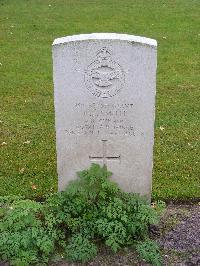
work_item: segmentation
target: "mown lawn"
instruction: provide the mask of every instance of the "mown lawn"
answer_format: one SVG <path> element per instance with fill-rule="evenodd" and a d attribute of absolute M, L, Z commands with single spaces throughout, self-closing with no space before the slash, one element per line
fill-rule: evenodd
<path fill-rule="evenodd" d="M 200 83 L 198 54 L 199 50 L 200 33 L 199 29 L 200 21 L 200 0 L 194 0 L 151 0 L 0 0 L 0 45 L 1 49 L 0 64 L 0 87 L 1 91 L 0 108 L 1 113 L 0 118 L 1 133 L 0 140 L 0 195 L 17 194 L 22 194 L 28 197 L 40 197 L 44 194 L 57 189 L 53 95 L 51 45 L 56 37 L 82 33 L 101 32 L 115 32 L 132 34 L 155 38 L 158 42 L 157 104 L 156 106 L 155 145 L 154 154 L 153 197 L 165 199 L 187 199 L 200 197 L 200 186 L 199 145 L 200 127 L 199 123 L 200 99 L 199 85 Z"/>

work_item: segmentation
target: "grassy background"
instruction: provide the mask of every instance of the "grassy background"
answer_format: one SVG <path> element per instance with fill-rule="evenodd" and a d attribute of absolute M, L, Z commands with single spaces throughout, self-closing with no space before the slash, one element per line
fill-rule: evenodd
<path fill-rule="evenodd" d="M 0 141 L 0 172 L 0 195 L 21 194 L 31 197 L 39 196 L 57 189 L 53 94 L 51 44 L 56 37 L 82 33 L 101 32 L 115 32 L 132 34 L 155 38 L 158 42 L 158 59 L 157 92 L 153 185 L 153 197 L 165 199 L 187 199 L 200 197 L 199 144 L 200 129 L 199 124 L 200 95 L 199 90 L 199 69 L 198 48 L 200 37 L 199 24 L 200 0 L 189 0 L 95 0 L 0 0 L 0 44 L 1 48 L 0 67 L 1 74 L 0 83 L 1 94 L 0 105 L 1 114 L 0 119 L 1 132 Z"/>

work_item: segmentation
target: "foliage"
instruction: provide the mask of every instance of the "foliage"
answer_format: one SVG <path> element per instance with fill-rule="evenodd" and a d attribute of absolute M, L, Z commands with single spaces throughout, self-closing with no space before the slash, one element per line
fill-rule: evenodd
<path fill-rule="evenodd" d="M 46 228 L 43 219 L 43 205 L 34 201 L 28 200 L 18 200 L 12 203 L 8 208 L 6 204 L 3 208 L 5 212 L 1 221 L 0 222 L 0 254 L 3 260 L 11 260 L 13 265 L 29 265 L 29 263 L 39 263 L 40 261 L 47 262 L 49 257 L 54 250 L 54 244 L 57 237 L 54 233 L 50 228 Z"/>
<path fill-rule="evenodd" d="M 76 234 L 70 239 L 68 244 L 65 250 L 65 256 L 67 260 L 72 261 L 79 261 L 86 262 L 92 258 L 97 254 L 97 248 L 95 244 L 88 240 L 89 239 L 85 236 L 80 235 L 82 234 Z"/>
<path fill-rule="evenodd" d="M 14 265 L 18 265 L 19 261 L 25 265 L 42 262 L 47 263 L 53 253 L 57 252 L 65 256 L 68 260 L 86 262 L 96 255 L 98 248 L 98 242 L 101 241 L 115 252 L 125 245 L 134 245 L 148 238 L 150 224 L 154 224 L 158 222 L 158 217 L 156 208 L 152 208 L 146 200 L 134 194 L 122 192 L 116 184 L 110 180 L 111 173 L 105 168 L 93 163 L 90 169 L 82 171 L 78 173 L 79 179 L 70 183 L 66 191 L 49 196 L 45 203 L 40 203 L 29 200 L 17 200 L 13 202 L 8 206 L 4 200 L 4 212 L 3 217 L 0 223 L 0 254 L 4 260 L 11 260 Z M 152 261 L 152 254 L 158 254 L 158 249 L 153 250 L 153 246 L 147 245 L 137 244 L 137 250 L 143 255 L 146 260 Z"/>
<path fill-rule="evenodd" d="M 159 266 L 161 265 L 161 257 L 159 252 L 159 248 L 157 244 L 151 240 L 150 239 L 146 239 L 148 240 L 142 242 L 138 242 L 136 246 L 136 249 L 140 255 L 140 257 L 146 261 L 147 262 L 151 263 L 152 265 Z"/>

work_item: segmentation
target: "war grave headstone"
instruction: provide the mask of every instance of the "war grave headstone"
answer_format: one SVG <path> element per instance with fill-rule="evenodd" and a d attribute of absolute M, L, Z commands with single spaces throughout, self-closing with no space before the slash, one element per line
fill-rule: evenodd
<path fill-rule="evenodd" d="M 53 65 L 56 132 L 58 183 L 59 190 L 64 190 L 68 183 L 76 178 L 76 172 L 88 168 L 91 163 L 105 164 L 113 174 L 112 178 L 125 192 L 133 192 L 150 197 L 151 192 L 153 157 L 154 129 L 155 98 L 156 88 L 156 78 L 157 44 L 155 40 L 132 35 L 109 33 L 96 33 L 70 36 L 56 39 L 53 44 Z"/>

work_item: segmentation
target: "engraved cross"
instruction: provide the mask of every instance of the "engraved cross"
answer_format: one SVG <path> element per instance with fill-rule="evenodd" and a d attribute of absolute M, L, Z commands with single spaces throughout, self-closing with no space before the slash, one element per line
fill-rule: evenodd
<path fill-rule="evenodd" d="M 107 140 L 102 140 L 103 148 L 103 155 L 101 156 L 89 156 L 89 159 L 93 161 L 93 160 L 96 161 L 98 160 L 103 162 L 103 165 L 107 165 L 107 161 L 110 160 L 108 161 L 115 160 L 120 160 L 120 155 L 116 156 L 107 156 Z"/>

